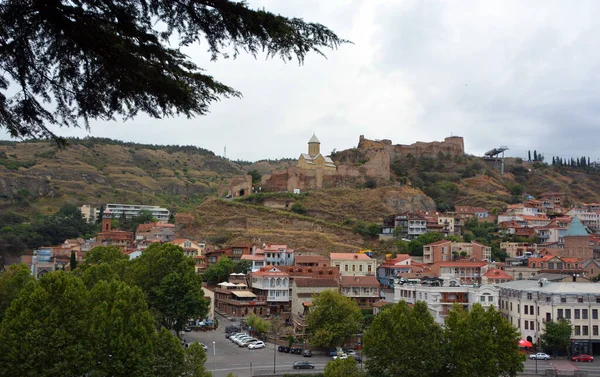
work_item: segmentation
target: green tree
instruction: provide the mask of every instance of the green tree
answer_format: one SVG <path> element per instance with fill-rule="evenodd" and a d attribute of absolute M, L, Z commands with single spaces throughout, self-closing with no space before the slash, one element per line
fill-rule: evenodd
<path fill-rule="evenodd" d="M 76 255 L 74 251 L 71 251 L 70 260 L 70 271 L 74 271 L 76 269 L 77 265 Z"/>
<path fill-rule="evenodd" d="M 545 322 L 545 330 L 540 339 L 543 349 L 548 350 L 562 352 L 569 352 L 570 341 L 572 330 L 572 325 L 570 321 L 566 319 L 559 319 L 558 321 Z"/>
<path fill-rule="evenodd" d="M 132 288 L 120 281 L 99 281 L 90 291 L 87 316 L 90 327 L 82 336 L 88 340 L 88 346 L 92 356 L 93 375 L 106 376 L 147 376 L 151 371 L 151 366 L 154 355 L 155 328 L 153 318 L 149 311 L 143 294 L 137 286 Z"/>
<path fill-rule="evenodd" d="M 343 296 L 339 292 L 331 290 L 326 290 L 313 298 L 313 307 L 307 317 L 307 330 L 311 335 L 311 343 L 314 345 L 328 347 L 342 345 L 345 340 L 358 332 L 362 315 L 355 302 L 350 298 Z"/>
<path fill-rule="evenodd" d="M 152 365 L 153 376 L 159 377 L 177 377 L 182 376 L 186 369 L 184 364 L 185 360 L 185 352 L 180 342 L 170 331 L 165 328 L 163 328 L 158 331 L 154 347 L 154 359 Z"/>
<path fill-rule="evenodd" d="M 461 306 L 455 303 L 445 321 L 443 354 L 445 358 L 445 376 L 454 376 L 459 377 L 471 375 L 486 377 L 508 376 L 513 377 L 523 370 L 523 362 L 526 358 L 519 352 L 518 343 L 520 336 L 518 330 L 511 325 L 493 306 L 486 310 L 479 304 L 475 304 L 470 311 L 464 311 Z"/>
<path fill-rule="evenodd" d="M 204 297 L 202 289 L 202 278 L 195 271 L 194 262 L 191 258 L 184 256 L 182 248 L 169 244 L 162 245 L 155 243 L 143 251 L 142 255 L 131 262 L 131 271 L 130 278 L 133 283 L 142 289 L 146 296 L 148 304 L 158 322 L 168 329 L 174 330 L 178 333 L 182 330 L 189 318 L 204 317 L 208 310 L 208 302 Z"/>
<path fill-rule="evenodd" d="M 212 377 L 212 373 L 206 370 L 205 365 L 207 358 L 206 354 L 203 348 L 197 343 L 193 343 L 185 350 L 185 371 L 183 375 L 187 377 Z"/>
<path fill-rule="evenodd" d="M 181 52 L 180 47 L 206 41 L 213 60 L 223 57 L 237 57 L 242 50 L 256 56 L 263 51 L 267 57 L 279 56 L 286 62 L 296 57 L 301 64 L 308 53 L 315 52 L 322 55 L 321 48 L 337 48 L 343 41 L 323 25 L 305 22 L 298 18 L 287 18 L 263 10 L 250 10 L 245 2 L 196 0 L 165 1 L 131 0 L 81 3 L 63 0 L 54 2 L 8 2 L 0 9 L 1 39 L 5 52 L 0 58 L 3 73 L 0 79 L 0 85 L 9 97 L 0 104 L 1 125 L 14 137 L 38 137 L 57 138 L 47 125 L 79 126 L 81 121 L 88 128 L 90 119 L 112 119 L 117 115 L 132 117 L 142 110 L 154 118 L 183 114 L 189 117 L 207 113 L 210 104 L 221 97 L 240 96 L 237 91 L 213 79 Z M 19 88 L 9 91 L 7 77 L 11 77 Z M 44 103 L 52 103 L 54 110 L 48 110 Z M 154 28 L 158 23 L 166 27 Z M 178 45 L 172 46 L 173 41 L 179 41 Z"/>
<path fill-rule="evenodd" d="M 383 377 L 405 376 L 407 377 L 438 376 L 443 368 L 442 349 L 442 330 L 428 311 L 427 306 L 424 302 L 417 302 L 411 309 L 405 301 L 401 301 L 380 313 L 373 321 L 372 325 L 366 332 L 364 338 L 364 352 L 367 357 L 366 366 L 370 374 Z"/>
<path fill-rule="evenodd" d="M 225 256 L 223 256 L 217 263 L 210 266 L 207 269 L 204 273 L 204 277 L 208 283 L 213 285 L 222 282 L 228 281 L 230 273 L 233 271 L 233 267 L 234 265 L 232 260 Z"/>
<path fill-rule="evenodd" d="M 60 271 L 43 275 L 40 280 L 26 286 L 13 301 L 0 325 L 0 363 L 3 375 L 9 377 L 34 376 L 83 376 L 88 372 L 93 357 L 89 342 L 84 335 L 89 327 L 89 293 L 79 278 L 71 274 Z"/>
<path fill-rule="evenodd" d="M 120 248 L 116 246 L 98 246 L 86 253 L 84 260 L 85 264 L 99 264 L 104 262 L 110 264 L 114 263 L 121 260 L 127 261 L 130 258 L 124 254 Z"/>
<path fill-rule="evenodd" d="M 31 275 L 30 269 L 24 264 L 15 264 L 8 267 L 7 271 L 1 274 L 0 275 L 0 321 L 1 323 L 6 311 L 12 302 L 27 285 L 28 284 L 32 284 L 36 281 Z"/>
<path fill-rule="evenodd" d="M 345 359 L 339 359 L 330 361 L 326 364 L 325 369 L 323 375 L 325 377 L 364 377 L 365 373 L 358 369 L 356 361 L 351 357 Z"/>
<path fill-rule="evenodd" d="M 255 169 L 247 172 L 248 175 L 251 175 L 252 179 L 252 184 L 255 185 L 260 185 L 262 176 L 256 169 Z"/>
<path fill-rule="evenodd" d="M 233 272 L 236 273 L 242 273 L 246 274 L 250 271 L 252 267 L 252 263 L 248 260 L 243 259 L 245 260 L 240 260 L 234 263 L 233 268 Z"/>
<path fill-rule="evenodd" d="M 409 246 L 410 254 L 414 256 L 423 256 L 423 246 L 434 242 L 442 240 L 444 238 L 443 234 L 436 232 L 428 232 L 418 236 L 418 237 L 410 241 Z"/>
<path fill-rule="evenodd" d="M 299 214 L 305 214 L 306 212 L 306 210 L 303 204 L 299 202 L 296 202 L 292 205 L 291 210 L 293 212 Z"/>
<path fill-rule="evenodd" d="M 246 320 L 246 325 L 251 326 L 252 330 L 256 331 L 257 333 L 262 334 L 268 332 L 270 328 L 270 322 L 267 321 L 253 314 L 251 314 Z"/>

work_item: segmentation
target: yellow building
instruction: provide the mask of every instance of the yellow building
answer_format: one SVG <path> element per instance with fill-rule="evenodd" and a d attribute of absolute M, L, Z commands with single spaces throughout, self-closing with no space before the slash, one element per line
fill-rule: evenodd
<path fill-rule="evenodd" d="M 303 169 L 316 169 L 321 168 L 325 170 L 336 170 L 336 166 L 330 157 L 323 156 L 320 152 L 320 142 L 314 133 L 312 137 L 308 143 L 308 153 L 303 153 L 299 156 L 297 167 Z"/>

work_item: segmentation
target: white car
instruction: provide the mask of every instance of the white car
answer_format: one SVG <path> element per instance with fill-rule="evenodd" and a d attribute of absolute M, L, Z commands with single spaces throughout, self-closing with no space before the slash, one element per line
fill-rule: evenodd
<path fill-rule="evenodd" d="M 238 343 L 239 346 L 242 347 L 246 347 L 253 343 L 257 342 L 259 340 L 255 338 L 247 338 Z"/>
<path fill-rule="evenodd" d="M 191 345 L 195 343 L 199 344 L 204 350 L 205 352 L 209 349 L 208 348 L 205 344 L 198 342 L 191 342 L 190 344 L 186 343 L 185 346 L 187 348 Z"/>
<path fill-rule="evenodd" d="M 259 349 L 267 347 L 263 341 L 259 341 L 248 345 L 248 349 Z"/>
<path fill-rule="evenodd" d="M 243 337 L 247 337 L 249 335 L 241 333 L 243 334 L 238 334 L 229 338 L 232 342 L 237 342 L 235 341 Z"/>
<path fill-rule="evenodd" d="M 236 343 L 237 345 L 241 345 L 244 342 L 250 339 L 252 339 L 252 337 L 248 336 L 241 336 L 243 337 L 235 338 L 237 339 L 233 342 Z"/>
<path fill-rule="evenodd" d="M 537 353 L 529 356 L 530 359 L 541 360 L 549 360 L 550 358 L 550 356 L 545 353 Z"/>
<path fill-rule="evenodd" d="M 333 356 L 333 360 L 335 360 L 339 359 L 343 360 L 348 358 L 348 355 L 345 353 L 341 353 L 341 354 Z"/>

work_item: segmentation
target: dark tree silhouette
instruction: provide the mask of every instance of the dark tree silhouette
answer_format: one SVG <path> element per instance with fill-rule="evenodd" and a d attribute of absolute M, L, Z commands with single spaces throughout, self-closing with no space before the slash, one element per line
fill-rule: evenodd
<path fill-rule="evenodd" d="M 83 1 L 61 0 L 47 1 L 25 0 L 7 0 L 0 3 L 0 125 L 14 137 L 53 138 L 61 143 L 65 141 L 50 130 L 48 125 L 89 127 L 89 119 L 113 120 L 116 114 L 128 119 L 142 111 L 156 118 L 178 115 L 193 116 L 206 113 L 210 104 L 221 98 L 241 96 L 238 91 L 212 78 L 180 51 L 180 47 L 191 45 L 205 40 L 212 59 L 235 57 L 242 51 L 255 56 L 262 51 L 269 57 L 279 56 L 286 61 L 296 58 L 300 64 L 308 53 L 313 52 L 323 55 L 321 48 L 336 48 L 345 41 L 323 25 L 277 15 L 264 10 L 250 10 L 245 3 L 226 0 L 95 0 Z M 180 45 L 171 46 L 177 37 Z M 157 31 L 156 24 L 165 26 Z M 6 97 L 15 90 L 16 94 Z"/>

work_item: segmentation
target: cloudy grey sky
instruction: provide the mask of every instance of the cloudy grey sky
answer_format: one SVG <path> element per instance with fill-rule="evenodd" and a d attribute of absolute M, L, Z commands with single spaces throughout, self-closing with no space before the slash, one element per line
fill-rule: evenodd
<path fill-rule="evenodd" d="M 467 153 L 479 155 L 496 146 L 505 145 L 511 149 L 509 155 L 525 157 L 528 149 L 542 152 L 549 160 L 553 154 L 565 157 L 587 155 L 594 160 L 600 157 L 596 147 L 600 134 L 599 122 L 600 102 L 600 23 L 597 19 L 600 1 L 523 1 L 331 0 L 249 0 L 249 6 L 324 24 L 354 43 L 329 52 L 327 59 L 314 55 L 308 57 L 304 65 L 244 56 L 236 60 L 210 61 L 203 45 L 186 50 L 193 60 L 219 80 L 241 91 L 244 98 L 223 100 L 212 107 L 209 115 L 192 119 L 182 118 L 156 120 L 143 115 L 128 122 L 93 122 L 90 134 L 85 130 L 60 129 L 59 133 L 66 136 L 99 136 L 142 143 L 196 145 L 222 155 L 226 145 L 228 158 L 251 160 L 287 157 L 297 158 L 314 131 L 320 139 L 323 153 L 355 147 L 360 134 L 372 139 L 386 138 L 397 144 L 439 140 L 452 134 L 463 136 Z"/>

